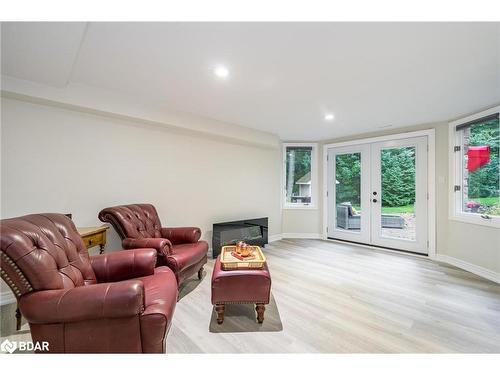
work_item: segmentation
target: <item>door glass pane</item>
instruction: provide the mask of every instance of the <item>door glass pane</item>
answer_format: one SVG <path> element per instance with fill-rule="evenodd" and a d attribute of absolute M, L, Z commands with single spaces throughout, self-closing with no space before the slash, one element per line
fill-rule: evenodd
<path fill-rule="evenodd" d="M 359 232 L 361 229 L 361 153 L 350 153 L 346 154 L 336 155 L 335 163 L 336 167 L 336 200 L 336 228 Z"/>
<path fill-rule="evenodd" d="M 381 236 L 409 240 L 415 241 L 416 237 L 416 223 L 415 212 L 416 188 L 415 181 L 416 175 L 415 158 L 416 148 L 412 146 L 410 147 L 404 147 L 385 149 L 381 150 L 381 183 L 382 187 L 381 198 Z"/>

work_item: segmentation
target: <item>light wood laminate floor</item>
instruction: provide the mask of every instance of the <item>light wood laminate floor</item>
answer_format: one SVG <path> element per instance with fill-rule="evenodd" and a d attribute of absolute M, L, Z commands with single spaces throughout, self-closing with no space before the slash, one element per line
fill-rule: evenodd
<path fill-rule="evenodd" d="M 452 266 L 417 257 L 318 240 L 281 240 L 268 245 L 265 250 L 272 279 L 272 291 L 284 328 L 278 332 L 210 333 L 209 327 L 213 312 L 210 302 L 210 283 L 213 261 L 209 259 L 202 282 L 191 279 L 180 292 L 182 297 L 177 305 L 167 343 L 168 353 L 270 353 L 274 352 L 373 353 L 385 353 L 500 352 L 500 285 L 494 283 Z"/>
<path fill-rule="evenodd" d="M 194 278 L 189 279 L 181 290 L 181 298 L 177 305 L 167 343 L 167 353 L 318 353 L 399 353 L 500 352 L 500 285 L 494 283 L 452 266 L 417 257 L 319 240 L 281 240 L 268 245 L 265 250 L 272 279 L 272 293 L 281 318 L 282 330 L 271 332 L 255 332 L 260 326 L 247 316 L 253 317 L 253 306 L 248 306 L 246 320 L 242 319 L 242 327 L 254 332 L 213 333 L 208 331 L 214 315 L 210 299 L 210 281 L 214 261 L 210 259 L 201 282 Z M 26 323 L 21 331 L 2 336 L 15 340 L 30 340 L 29 327 Z M 14 305 L 7 317 L 13 319 Z"/>

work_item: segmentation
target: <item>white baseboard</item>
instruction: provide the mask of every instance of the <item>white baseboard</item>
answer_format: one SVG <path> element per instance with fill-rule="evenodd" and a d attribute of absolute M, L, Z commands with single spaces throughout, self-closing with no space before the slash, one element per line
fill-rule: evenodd
<path fill-rule="evenodd" d="M 322 235 L 318 233 L 283 233 L 282 236 L 282 238 L 286 238 L 295 239 L 295 238 L 300 239 L 321 239 L 322 237 Z"/>
<path fill-rule="evenodd" d="M 7 290 L 8 291 L 2 291 L 0 294 L 0 306 L 11 304 L 16 302 L 16 299 L 14 295 L 11 291 Z"/>
<path fill-rule="evenodd" d="M 279 234 L 273 235 L 268 237 L 268 241 L 269 243 L 287 238 L 294 239 L 320 239 L 323 237 L 319 234 L 313 233 L 282 233 L 284 234 Z"/>
<path fill-rule="evenodd" d="M 426 254 L 421 254 L 402 251 L 381 247 L 360 243 L 350 242 L 329 238 L 327 238 L 326 241 L 333 242 L 348 246 L 353 246 L 372 250 L 386 252 L 399 255 L 404 256 L 416 257 L 426 259 L 434 259 Z"/>
<path fill-rule="evenodd" d="M 436 256 L 432 259 L 452 265 L 475 274 L 484 278 L 500 284 L 500 273 L 498 273 L 480 266 L 446 255 L 440 254 L 436 254 Z"/>
<path fill-rule="evenodd" d="M 280 234 L 276 234 L 278 235 L 274 235 L 268 236 L 268 241 L 269 243 L 280 240 L 284 237 Z"/>

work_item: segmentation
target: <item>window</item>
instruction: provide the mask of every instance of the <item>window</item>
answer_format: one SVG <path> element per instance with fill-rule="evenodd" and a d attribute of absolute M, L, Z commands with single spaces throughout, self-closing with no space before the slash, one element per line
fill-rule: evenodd
<path fill-rule="evenodd" d="M 316 208 L 317 170 L 316 166 L 317 154 L 317 149 L 316 144 L 300 144 L 290 143 L 284 145 L 283 153 L 284 171 L 283 191 L 285 208 Z"/>
<path fill-rule="evenodd" d="M 451 174 L 452 187 L 451 214 L 453 219 L 491 226 L 500 226 L 500 169 L 499 165 L 500 131 L 499 118 L 500 106 L 454 122 L 450 124 L 450 138 L 453 142 L 452 147 L 453 152 Z"/>

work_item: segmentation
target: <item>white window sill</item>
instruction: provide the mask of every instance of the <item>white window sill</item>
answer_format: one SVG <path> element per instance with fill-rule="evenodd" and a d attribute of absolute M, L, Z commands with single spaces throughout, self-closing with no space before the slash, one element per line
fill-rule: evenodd
<path fill-rule="evenodd" d="M 500 217 L 492 217 L 491 219 L 487 219 L 481 218 L 479 214 L 456 214 L 449 217 L 449 219 L 454 221 L 461 222 L 489 227 L 500 228 Z"/>
<path fill-rule="evenodd" d="M 286 205 L 282 208 L 288 210 L 288 209 L 295 210 L 316 210 L 318 206 L 314 205 L 298 205 L 294 206 Z"/>

